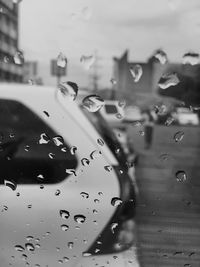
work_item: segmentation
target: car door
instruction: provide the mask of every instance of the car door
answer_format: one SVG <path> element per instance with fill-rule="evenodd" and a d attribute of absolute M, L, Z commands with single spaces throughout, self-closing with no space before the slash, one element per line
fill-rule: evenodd
<path fill-rule="evenodd" d="M 106 164 L 104 157 L 99 157 L 98 161 L 87 162 L 95 147 L 84 132 L 80 132 L 73 119 L 60 109 L 55 110 L 50 123 L 45 123 L 36 113 L 32 111 L 34 104 L 32 103 L 31 109 L 18 101 L 1 99 L 0 103 L 1 159 L 1 170 L 0 191 L 1 215 L 0 230 L 1 234 L 0 245 L 0 258 L 2 266 L 22 266 L 23 262 L 28 266 L 58 266 L 63 263 L 68 266 L 72 266 L 82 257 L 82 253 L 91 245 L 107 223 L 115 208 L 110 205 L 111 196 L 119 196 L 119 186 L 114 174 L 107 172 L 103 168 Z M 59 118 L 63 127 L 59 129 Z M 79 152 L 75 150 L 77 145 Z M 84 144 L 80 139 L 83 138 Z M 59 116 L 55 114 L 60 112 Z"/>

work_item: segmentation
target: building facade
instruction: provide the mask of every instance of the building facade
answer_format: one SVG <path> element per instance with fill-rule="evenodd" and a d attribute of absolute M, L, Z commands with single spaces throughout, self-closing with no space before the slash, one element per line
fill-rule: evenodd
<path fill-rule="evenodd" d="M 19 52 L 18 41 L 18 4 L 16 4 L 11 0 L 0 0 L 0 81 L 13 82 L 22 82 L 22 74 L 23 72 L 21 64 L 15 64 L 13 57 L 18 50 Z"/>

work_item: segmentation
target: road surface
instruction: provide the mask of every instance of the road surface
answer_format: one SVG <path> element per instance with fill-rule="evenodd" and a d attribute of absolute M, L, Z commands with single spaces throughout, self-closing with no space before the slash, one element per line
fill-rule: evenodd
<path fill-rule="evenodd" d="M 156 126 L 154 130 L 154 138 L 151 150 L 144 150 L 144 137 L 140 128 L 130 126 L 128 129 L 128 135 L 132 138 L 134 146 L 139 154 L 139 162 L 136 171 L 136 175 L 140 193 L 138 201 L 137 215 L 138 231 L 138 251 L 141 264 L 141 267 L 177 267 L 181 266 L 188 267 L 200 267 L 200 127 L 160 126 Z M 176 181 L 176 172 L 180 170 L 185 171 L 186 175 L 186 180 L 181 182 Z M 175 142 L 174 135 L 177 131 L 184 131 L 184 136 L 181 142 Z"/>

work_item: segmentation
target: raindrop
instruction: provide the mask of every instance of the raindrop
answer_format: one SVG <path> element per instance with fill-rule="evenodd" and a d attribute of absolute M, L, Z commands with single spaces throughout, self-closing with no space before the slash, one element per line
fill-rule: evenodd
<path fill-rule="evenodd" d="M 93 214 L 97 214 L 99 212 L 95 209 L 93 209 Z"/>
<path fill-rule="evenodd" d="M 81 192 L 80 194 L 82 197 L 86 199 L 89 198 L 89 194 L 85 192 Z"/>
<path fill-rule="evenodd" d="M 76 172 L 75 169 L 66 169 L 66 173 L 69 174 L 74 174 L 72 175 L 76 176 Z"/>
<path fill-rule="evenodd" d="M 58 260 L 59 265 L 60 264 L 63 264 L 63 260 Z"/>
<path fill-rule="evenodd" d="M 110 165 L 106 165 L 108 166 L 104 166 L 104 169 L 109 172 L 113 171 L 112 170 L 112 166 Z"/>
<path fill-rule="evenodd" d="M 187 52 L 189 53 L 185 53 L 183 56 L 183 64 L 189 64 L 193 66 L 194 65 L 195 65 L 199 64 L 200 60 L 200 55 L 197 53 L 191 52 Z"/>
<path fill-rule="evenodd" d="M 17 187 L 17 183 L 13 180 L 11 180 L 5 179 L 4 181 L 4 185 L 10 188 L 14 191 L 15 191 Z"/>
<path fill-rule="evenodd" d="M 94 199 L 94 203 L 96 204 L 100 202 L 99 199 Z"/>
<path fill-rule="evenodd" d="M 118 106 L 122 108 L 125 108 L 126 104 L 126 101 L 125 100 L 122 100 L 118 101 Z"/>
<path fill-rule="evenodd" d="M 69 260 L 69 258 L 65 256 L 64 258 L 63 256 L 63 261 L 66 262 L 70 261 Z"/>
<path fill-rule="evenodd" d="M 130 71 L 132 76 L 134 80 L 134 82 L 138 82 L 140 79 L 143 73 L 142 67 L 138 64 L 135 65 L 131 67 L 130 66 Z"/>
<path fill-rule="evenodd" d="M 91 152 L 90 157 L 92 160 L 96 159 L 97 158 L 101 155 L 101 151 L 97 150 L 93 150 L 95 151 Z"/>
<path fill-rule="evenodd" d="M 59 84 L 59 89 L 63 96 L 67 97 L 70 100 L 74 101 L 76 99 L 78 92 L 78 85 L 76 83 L 69 81 L 65 82 L 63 82 Z"/>
<path fill-rule="evenodd" d="M 68 248 L 71 249 L 73 248 L 74 244 L 73 242 L 68 242 Z"/>
<path fill-rule="evenodd" d="M 9 57 L 5 56 L 4 57 L 3 61 L 4 59 L 4 63 L 9 63 L 10 60 Z"/>
<path fill-rule="evenodd" d="M 30 148 L 29 144 L 28 146 L 27 144 L 24 148 L 25 151 L 28 152 Z"/>
<path fill-rule="evenodd" d="M 70 149 L 70 153 L 73 155 L 75 155 L 76 151 L 77 151 L 77 147 L 76 146 L 72 146 Z"/>
<path fill-rule="evenodd" d="M 139 133 L 142 137 L 143 136 L 145 135 L 145 132 L 142 130 L 140 130 Z"/>
<path fill-rule="evenodd" d="M 55 158 L 55 154 L 50 152 L 48 155 L 50 159 L 54 159 Z"/>
<path fill-rule="evenodd" d="M 166 73 L 168 74 L 163 74 L 158 83 L 158 86 L 162 89 L 166 89 L 170 87 L 171 86 L 176 86 L 180 81 L 176 73 Z"/>
<path fill-rule="evenodd" d="M 14 56 L 13 59 L 14 59 L 14 63 L 18 65 L 23 65 L 24 63 L 24 57 L 22 52 L 21 51 L 17 51 Z"/>
<path fill-rule="evenodd" d="M 53 141 L 56 146 L 60 146 L 64 144 L 64 140 L 63 140 L 62 136 L 56 136 L 52 138 Z"/>
<path fill-rule="evenodd" d="M 40 248 L 41 247 L 40 244 L 36 244 L 35 246 L 36 248 Z"/>
<path fill-rule="evenodd" d="M 41 267 L 40 264 L 35 264 L 35 267 Z"/>
<path fill-rule="evenodd" d="M 67 147 L 62 147 L 61 150 L 63 152 L 67 152 Z"/>
<path fill-rule="evenodd" d="M 40 185 L 40 189 L 44 189 L 44 185 Z"/>
<path fill-rule="evenodd" d="M 186 173 L 184 172 L 186 171 L 180 170 L 178 171 L 177 171 L 175 175 L 176 175 L 176 179 L 178 182 L 182 182 L 186 181 L 187 177 Z"/>
<path fill-rule="evenodd" d="M 61 53 L 60 52 L 57 58 L 57 66 L 63 68 L 65 68 L 67 63 L 67 58 L 65 57 L 66 56 Z"/>
<path fill-rule="evenodd" d="M 60 213 L 59 211 L 61 218 L 66 219 L 68 219 L 70 217 L 70 213 L 68 211 L 64 210 L 60 210 Z"/>
<path fill-rule="evenodd" d="M 33 236 L 27 236 L 26 239 L 27 241 L 31 241 L 33 238 Z"/>
<path fill-rule="evenodd" d="M 84 257 L 88 257 L 92 255 L 92 254 L 87 252 L 83 252 L 82 255 Z"/>
<path fill-rule="evenodd" d="M 14 138 L 15 137 L 14 133 L 11 133 L 9 134 L 10 138 Z"/>
<path fill-rule="evenodd" d="M 26 207 L 28 207 L 28 209 L 32 208 L 32 205 L 30 204 Z"/>
<path fill-rule="evenodd" d="M 165 64 L 167 61 L 167 54 L 162 50 L 157 50 L 154 56 L 157 60 L 160 60 L 158 61 L 162 64 Z"/>
<path fill-rule="evenodd" d="M 115 228 L 118 226 L 118 223 L 112 223 L 111 226 L 111 230 L 114 235 Z"/>
<path fill-rule="evenodd" d="M 85 108 L 90 112 L 96 112 L 101 109 L 104 105 L 105 103 L 104 101 L 100 96 L 96 95 L 88 95 L 90 96 L 86 96 L 82 101 L 83 107 Z"/>
<path fill-rule="evenodd" d="M 50 142 L 50 139 L 47 134 L 43 133 L 40 135 L 39 145 L 40 144 L 46 144 Z"/>
<path fill-rule="evenodd" d="M 122 114 L 118 113 L 116 115 L 117 120 L 118 119 L 122 119 L 123 118 Z"/>
<path fill-rule="evenodd" d="M 183 131 L 179 131 L 175 133 L 174 138 L 175 142 L 179 142 L 182 141 L 182 140 L 184 136 L 184 132 Z"/>
<path fill-rule="evenodd" d="M 117 83 L 116 79 L 112 78 L 111 77 L 110 81 L 112 85 L 116 85 Z"/>
<path fill-rule="evenodd" d="M 103 195 L 103 192 L 98 192 L 98 195 L 101 196 Z"/>
<path fill-rule="evenodd" d="M 19 191 L 18 193 L 17 191 L 16 196 L 19 197 L 20 195 Z"/>
<path fill-rule="evenodd" d="M 40 242 L 40 240 L 41 239 L 37 238 L 36 237 L 35 242 Z"/>
<path fill-rule="evenodd" d="M 31 243 L 26 243 L 25 246 L 28 251 L 34 251 L 35 249 L 34 245 Z"/>
<path fill-rule="evenodd" d="M 175 119 L 172 117 L 168 117 L 166 121 L 165 122 L 166 127 L 167 126 L 171 125 L 174 121 Z"/>
<path fill-rule="evenodd" d="M 94 63 L 95 61 L 95 56 L 93 55 L 88 56 L 82 55 L 80 59 L 81 64 L 82 64 L 84 69 L 87 70 L 89 70 Z"/>
<path fill-rule="evenodd" d="M 50 117 L 49 113 L 47 111 L 43 111 L 44 114 L 48 117 Z"/>
<path fill-rule="evenodd" d="M 165 161 L 169 159 L 170 158 L 169 154 L 165 153 L 163 154 L 162 154 L 159 156 L 160 160 Z"/>
<path fill-rule="evenodd" d="M 45 235 L 48 236 L 52 233 L 48 231 L 48 233 L 47 231 Z"/>
<path fill-rule="evenodd" d="M 75 215 L 74 218 L 75 222 L 79 223 L 80 224 L 84 223 L 86 219 L 87 218 L 83 215 Z"/>
<path fill-rule="evenodd" d="M 67 231 L 69 228 L 69 226 L 64 224 L 62 226 L 61 224 L 61 228 L 63 231 Z"/>
<path fill-rule="evenodd" d="M 22 254 L 21 259 L 22 257 L 22 260 L 26 261 L 28 257 L 27 256 L 26 254 Z"/>
<path fill-rule="evenodd" d="M 40 175 L 37 175 L 37 179 L 40 181 L 43 181 L 44 180 L 44 176 L 42 174 L 38 174 Z"/>
<path fill-rule="evenodd" d="M 112 206 L 116 207 L 122 204 L 122 200 L 118 197 L 113 197 L 111 200 L 111 202 Z"/>
<path fill-rule="evenodd" d="M 61 192 L 58 188 L 55 193 L 56 196 L 59 196 Z"/>
<path fill-rule="evenodd" d="M 81 160 L 81 164 L 84 166 L 88 166 L 90 163 L 89 159 L 85 158 L 82 158 Z"/>
<path fill-rule="evenodd" d="M 103 146 L 104 145 L 104 141 L 100 138 L 98 138 L 97 141 L 98 145 Z"/>
<path fill-rule="evenodd" d="M 22 252 L 25 250 L 24 247 L 20 245 L 16 245 L 15 248 L 17 251 Z"/>

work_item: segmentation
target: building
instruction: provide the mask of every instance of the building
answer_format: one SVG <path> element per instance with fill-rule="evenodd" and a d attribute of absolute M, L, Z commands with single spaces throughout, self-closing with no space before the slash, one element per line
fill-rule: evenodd
<path fill-rule="evenodd" d="M 22 82 L 22 66 L 19 64 L 15 64 L 13 57 L 18 50 L 19 52 L 18 41 L 18 4 L 14 3 L 14 1 L 10 0 L 0 0 L 0 81 L 15 82 Z"/>

